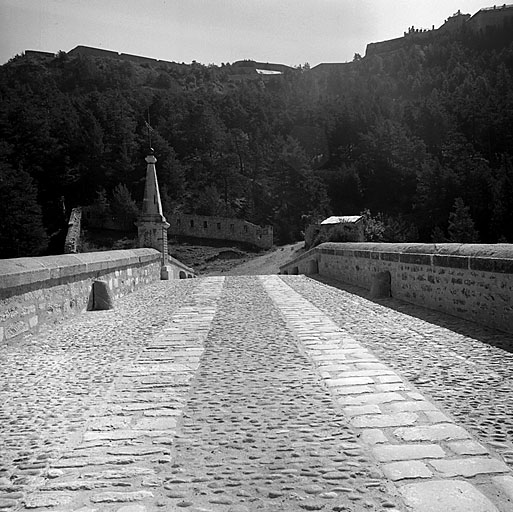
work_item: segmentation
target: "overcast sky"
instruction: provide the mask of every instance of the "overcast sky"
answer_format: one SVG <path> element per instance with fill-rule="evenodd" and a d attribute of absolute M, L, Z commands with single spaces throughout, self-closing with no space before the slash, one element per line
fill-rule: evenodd
<path fill-rule="evenodd" d="M 409 26 L 424 28 L 439 27 L 446 19 L 457 11 L 473 14 L 483 7 L 493 5 L 481 0 L 0 0 L 0 64 L 28 49 L 56 52 L 60 50 L 68 51 L 80 44 L 160 59 L 187 63 L 195 60 L 204 64 L 250 59 L 294 65 L 309 63 L 313 66 L 321 62 L 344 62 L 352 59 L 355 53 L 364 54 L 367 43 L 400 37 Z"/>

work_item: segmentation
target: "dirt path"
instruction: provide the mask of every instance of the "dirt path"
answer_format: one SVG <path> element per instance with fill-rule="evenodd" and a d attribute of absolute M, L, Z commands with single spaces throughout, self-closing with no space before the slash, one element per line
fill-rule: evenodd
<path fill-rule="evenodd" d="M 304 242 L 296 242 L 296 243 L 283 246 L 250 260 L 227 271 L 213 271 L 205 275 L 230 275 L 234 276 L 249 275 L 267 275 L 279 273 L 279 267 L 289 261 L 303 250 Z"/>

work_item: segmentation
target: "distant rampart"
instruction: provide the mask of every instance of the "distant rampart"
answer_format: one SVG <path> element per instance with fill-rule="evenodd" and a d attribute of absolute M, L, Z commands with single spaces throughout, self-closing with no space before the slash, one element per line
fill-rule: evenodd
<path fill-rule="evenodd" d="M 153 249 L 142 249 L 111 251 L 28 258 L 20 258 L 0 260 L 0 343 L 13 339 L 28 332 L 36 332 L 41 325 L 54 322 L 73 315 L 92 309 L 94 305 L 93 282 L 98 281 L 105 283 L 114 298 L 123 296 L 146 284 L 159 280 L 161 275 L 161 253 Z M 193 277 L 191 270 L 170 257 L 170 266 L 175 278 Z"/>
<path fill-rule="evenodd" d="M 395 52 L 405 47 L 409 44 L 417 44 L 426 43 L 444 33 L 454 32 L 466 26 L 471 32 L 478 33 L 508 27 L 513 28 L 513 5 L 505 5 L 481 9 L 472 16 L 459 12 L 448 18 L 442 26 L 437 29 L 434 28 L 430 30 L 412 28 L 402 37 L 384 41 L 368 44 L 366 50 L 366 57 L 379 54 Z"/>
<path fill-rule="evenodd" d="M 175 68 L 185 65 L 174 62 L 156 59 L 148 57 L 122 53 L 103 49 L 79 45 L 68 52 L 68 55 L 73 56 L 84 56 L 115 59 L 132 62 L 140 65 L 145 64 L 156 66 L 171 67 Z"/>
<path fill-rule="evenodd" d="M 389 279 L 391 296 L 421 306 L 447 313 L 494 328 L 513 333 L 513 245 L 448 244 L 324 243 L 281 267 L 281 272 L 289 274 L 319 274 L 370 290 L 381 275 Z"/>
<path fill-rule="evenodd" d="M 168 221 L 170 224 L 168 231 L 168 237 L 178 236 L 231 241 L 243 243 L 265 249 L 271 248 L 273 244 L 273 228 L 269 226 L 262 227 L 240 219 L 206 216 L 183 214 L 173 214 Z"/>

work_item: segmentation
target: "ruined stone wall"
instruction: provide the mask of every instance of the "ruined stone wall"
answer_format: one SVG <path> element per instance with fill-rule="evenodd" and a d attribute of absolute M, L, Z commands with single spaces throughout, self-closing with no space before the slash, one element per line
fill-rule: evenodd
<path fill-rule="evenodd" d="M 491 327 L 513 333 L 513 245 L 451 244 L 419 244 L 325 243 L 311 250 L 281 268 L 281 272 L 291 274 L 317 272 L 323 275 L 370 290 L 373 278 L 380 272 L 390 271 L 392 296 L 414 304 L 447 313 Z"/>
<path fill-rule="evenodd" d="M 182 214 L 173 214 L 168 221 L 170 224 L 168 231 L 168 237 L 177 236 L 183 236 L 207 239 L 212 239 L 241 242 L 253 245 L 257 247 L 266 249 L 272 247 L 273 243 L 273 230 L 271 226 L 261 227 L 246 221 L 239 219 L 205 216 Z"/>
<path fill-rule="evenodd" d="M 0 260 L 0 343 L 11 340 L 27 332 L 36 332 L 41 325 L 54 322 L 70 316 L 84 312 L 92 307 L 92 281 L 99 280 L 107 282 L 112 294 L 116 298 L 127 294 L 144 285 L 160 280 L 161 260 L 161 253 L 152 249 L 137 249 L 133 250 L 111 251 L 28 258 L 20 258 Z"/>
<path fill-rule="evenodd" d="M 81 225 L 82 211 L 80 207 L 72 209 L 68 223 L 68 228 L 64 246 L 64 254 L 73 254 L 79 252 L 80 241 L 81 231 Z"/>

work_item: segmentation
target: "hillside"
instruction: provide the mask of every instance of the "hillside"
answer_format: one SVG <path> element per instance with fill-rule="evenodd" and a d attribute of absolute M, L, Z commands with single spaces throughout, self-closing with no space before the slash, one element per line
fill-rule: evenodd
<path fill-rule="evenodd" d="M 303 67 L 283 70 L 283 74 L 244 80 L 234 79 L 245 66 L 227 64 L 220 66 L 154 64 L 62 53 L 57 56 L 19 55 L 0 68 L 0 258 L 58 251 L 57 237 L 66 220 L 64 212 L 77 205 L 88 205 L 128 226 L 134 220 L 142 193 L 144 158 L 150 143 L 155 149 L 160 186 L 166 217 L 175 212 L 241 217 L 257 224 L 272 224 L 278 244 L 302 239 L 302 232 L 311 221 L 332 214 L 357 214 L 365 210 L 385 228 L 375 231 L 375 238 L 390 241 L 513 241 L 513 33 L 499 29 L 475 34 L 461 28 L 429 39 L 407 38 L 399 49 L 355 59 L 349 66 L 322 67 L 322 72 Z"/>

